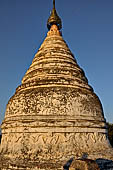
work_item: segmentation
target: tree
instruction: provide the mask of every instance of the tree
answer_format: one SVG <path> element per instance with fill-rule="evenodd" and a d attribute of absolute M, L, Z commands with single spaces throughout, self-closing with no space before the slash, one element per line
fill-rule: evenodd
<path fill-rule="evenodd" d="M 1 132 L 1 127 L 0 129 L 0 144 L 1 142 L 2 135 Z"/>
<path fill-rule="evenodd" d="M 0 144 L 1 142 L 2 135 L 0 133 Z"/>
<path fill-rule="evenodd" d="M 113 148 L 113 124 L 109 123 L 107 123 L 108 127 L 108 136 L 110 143 L 112 146 Z"/>

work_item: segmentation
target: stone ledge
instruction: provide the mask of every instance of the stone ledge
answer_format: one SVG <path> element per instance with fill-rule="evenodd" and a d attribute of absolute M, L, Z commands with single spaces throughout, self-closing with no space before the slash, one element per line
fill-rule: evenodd
<path fill-rule="evenodd" d="M 74 160 L 69 168 L 69 170 L 100 170 L 100 169 L 97 163 L 96 162 L 96 161 L 88 159 L 84 159 L 86 160 Z"/>
<path fill-rule="evenodd" d="M 29 161 L 31 160 L 24 159 L 26 160 L 11 160 L 7 158 L 4 158 L 0 156 L 0 170 L 63 170 L 63 164 L 64 164 L 63 162 L 59 163 L 53 162 L 55 161 L 51 162 L 51 161 L 46 163 L 46 162 L 43 163 L 42 161 L 42 163 L 35 160 Z"/>
<path fill-rule="evenodd" d="M 79 159 L 75 159 L 71 158 L 64 166 L 64 170 L 113 170 L 113 162 L 112 160 L 102 159 L 98 159 L 94 160 L 85 158 Z"/>

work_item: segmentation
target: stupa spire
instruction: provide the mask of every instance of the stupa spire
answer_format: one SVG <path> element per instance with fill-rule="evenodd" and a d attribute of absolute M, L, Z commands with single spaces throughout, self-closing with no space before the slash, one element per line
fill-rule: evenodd
<path fill-rule="evenodd" d="M 55 0 L 53 0 L 53 8 L 55 8 Z"/>
<path fill-rule="evenodd" d="M 51 26 L 53 25 L 57 25 L 58 29 L 60 30 L 62 27 L 62 22 L 60 18 L 57 13 L 55 6 L 55 0 L 53 0 L 53 8 L 51 12 L 51 14 L 47 22 L 47 26 L 50 31 Z"/>

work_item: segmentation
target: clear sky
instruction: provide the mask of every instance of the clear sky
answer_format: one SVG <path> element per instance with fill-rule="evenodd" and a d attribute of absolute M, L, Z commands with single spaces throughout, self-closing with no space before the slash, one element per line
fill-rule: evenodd
<path fill-rule="evenodd" d="M 102 103 L 104 110 L 105 117 L 109 122 L 113 123 L 113 0 L 56 0 L 56 7 L 59 14 L 62 19 L 63 25 L 62 31 L 64 39 L 67 43 L 78 62 L 85 72 L 90 84 L 94 89 L 95 92 L 99 97 Z M 52 0 L 0 0 L 0 124 L 3 119 L 6 105 L 10 97 L 15 93 L 15 89 L 21 84 L 21 80 L 32 61 L 34 55 L 40 46 L 44 39 L 46 35 L 47 31 L 46 22 L 49 16 L 50 12 L 52 8 Z"/>

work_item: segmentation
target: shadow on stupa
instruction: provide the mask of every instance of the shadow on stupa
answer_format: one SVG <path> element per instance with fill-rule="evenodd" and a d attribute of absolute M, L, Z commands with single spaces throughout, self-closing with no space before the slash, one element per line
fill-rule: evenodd
<path fill-rule="evenodd" d="M 111 160 L 99 158 L 100 159 L 96 159 L 96 163 L 97 163 L 100 169 L 101 170 L 105 169 L 106 170 L 113 170 L 113 161 Z"/>

